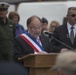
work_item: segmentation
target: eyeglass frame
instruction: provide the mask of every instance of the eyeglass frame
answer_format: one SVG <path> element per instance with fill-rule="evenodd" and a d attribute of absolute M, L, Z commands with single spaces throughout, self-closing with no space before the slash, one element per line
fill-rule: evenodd
<path fill-rule="evenodd" d="M 29 28 L 30 28 L 34 31 L 38 30 L 37 29 L 41 30 L 42 29 L 42 25 L 39 27 L 33 27 L 29 26 Z"/>

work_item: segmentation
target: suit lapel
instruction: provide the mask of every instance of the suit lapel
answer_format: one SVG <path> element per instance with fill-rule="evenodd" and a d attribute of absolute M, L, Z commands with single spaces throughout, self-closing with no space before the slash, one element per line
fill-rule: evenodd
<path fill-rule="evenodd" d="M 67 25 L 64 25 L 64 28 L 65 36 L 67 39 L 68 43 L 72 44 L 70 39 L 69 34 L 67 27 Z"/>
<path fill-rule="evenodd" d="M 44 49 L 45 47 L 46 41 L 43 36 L 43 34 L 38 38 L 40 38 L 42 46 L 43 46 Z"/>

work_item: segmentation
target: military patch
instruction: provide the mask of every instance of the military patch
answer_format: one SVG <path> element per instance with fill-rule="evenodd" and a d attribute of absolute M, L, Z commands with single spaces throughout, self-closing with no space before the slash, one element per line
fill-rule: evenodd
<path fill-rule="evenodd" d="M 9 25 L 9 27 L 13 27 L 13 25 Z"/>

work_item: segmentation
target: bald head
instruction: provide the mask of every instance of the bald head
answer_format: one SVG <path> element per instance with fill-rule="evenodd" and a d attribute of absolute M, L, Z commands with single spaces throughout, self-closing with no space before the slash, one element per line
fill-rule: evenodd
<path fill-rule="evenodd" d="M 28 28 L 30 24 L 33 20 L 38 19 L 41 23 L 41 19 L 37 16 L 34 15 L 34 16 L 29 17 L 27 20 L 27 26 Z"/>

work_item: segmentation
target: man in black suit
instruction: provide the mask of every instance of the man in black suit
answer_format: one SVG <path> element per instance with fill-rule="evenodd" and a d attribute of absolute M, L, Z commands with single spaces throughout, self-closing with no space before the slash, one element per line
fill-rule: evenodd
<path fill-rule="evenodd" d="M 28 30 L 23 34 L 22 34 L 18 37 L 15 38 L 14 45 L 14 58 L 17 62 L 19 60 L 17 59 L 28 54 L 35 53 L 35 54 L 38 53 L 42 54 L 43 52 L 45 54 L 50 52 L 50 45 L 48 37 L 44 36 L 46 35 L 41 34 L 42 24 L 41 19 L 39 17 L 35 16 L 32 16 L 28 18 L 27 21 L 27 26 Z M 38 39 L 40 39 L 39 42 L 41 43 L 38 43 Z"/>
<path fill-rule="evenodd" d="M 51 42 L 51 48 L 52 48 L 52 52 L 57 52 L 58 53 L 58 52 L 63 52 L 71 49 L 73 50 L 73 49 L 76 49 L 76 7 L 70 7 L 70 8 L 68 8 L 68 12 L 67 12 L 67 23 L 65 25 L 62 25 L 56 28 L 53 37 L 54 37 Z M 59 41 L 63 42 L 64 44 L 60 43 L 57 41 L 55 39 L 58 39 Z M 72 32 L 72 34 L 71 33 Z M 67 44 L 65 45 L 65 44 Z M 71 35 L 72 35 L 72 36 Z M 72 38 L 71 38 L 72 37 Z M 54 38 L 55 38 L 55 39 Z M 67 46 L 66 45 L 67 45 Z"/>

